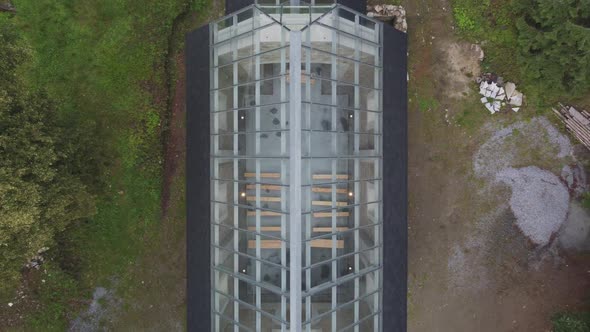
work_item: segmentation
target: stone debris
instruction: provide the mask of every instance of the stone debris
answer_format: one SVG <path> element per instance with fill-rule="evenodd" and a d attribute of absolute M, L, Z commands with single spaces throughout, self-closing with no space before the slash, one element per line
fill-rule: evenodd
<path fill-rule="evenodd" d="M 471 50 L 475 51 L 474 52 L 479 54 L 478 57 L 478 58 L 480 62 L 484 60 L 485 56 L 485 54 L 483 50 L 480 45 L 476 44 L 472 44 L 471 46 Z"/>
<path fill-rule="evenodd" d="M 503 106 L 509 105 L 510 109 L 515 112 L 518 112 L 523 102 L 524 96 L 521 92 L 517 91 L 514 83 L 508 82 L 505 85 L 502 77 L 489 73 L 477 78 L 476 81 L 480 85 L 479 89 L 479 93 L 483 96 L 480 100 L 481 102 L 491 114 L 493 114 L 501 111 Z"/>
<path fill-rule="evenodd" d="M 34 255 L 29 262 L 24 265 L 25 268 L 34 268 L 38 270 L 43 263 L 44 261 L 44 257 L 41 255 Z"/>
<path fill-rule="evenodd" d="M 402 6 L 386 4 L 381 5 L 367 6 L 367 16 L 386 22 L 391 22 L 394 27 L 398 30 L 403 32 L 407 32 L 407 28 L 406 11 Z"/>
<path fill-rule="evenodd" d="M 79 316 L 70 322 L 69 332 L 96 331 L 101 331 L 104 322 L 110 320 L 120 309 L 123 303 L 121 299 L 116 296 L 113 290 L 100 287 L 94 289 L 92 300 L 86 311 L 82 311 Z"/>

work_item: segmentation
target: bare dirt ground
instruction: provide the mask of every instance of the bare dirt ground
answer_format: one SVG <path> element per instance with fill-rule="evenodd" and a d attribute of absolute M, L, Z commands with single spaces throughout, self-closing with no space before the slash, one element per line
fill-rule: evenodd
<path fill-rule="evenodd" d="M 493 190 L 484 190 L 489 180 L 475 176 L 473 168 L 473 157 L 494 131 L 479 129 L 473 132 L 457 125 L 446 125 L 443 110 L 450 109 L 452 113 L 459 103 L 465 102 L 461 97 L 469 93 L 470 78 L 465 74 L 474 68 L 466 64 L 473 64 L 473 54 L 456 50 L 467 50 L 466 45 L 453 34 L 450 1 L 442 0 L 403 1 L 408 13 L 410 41 L 409 64 L 410 77 L 409 96 L 410 100 L 409 117 L 409 308 L 408 331 L 549 331 L 551 327 L 549 320 L 552 313 L 579 307 L 590 293 L 590 257 L 564 250 L 556 245 L 539 248 L 531 243 L 515 225 L 516 219 L 509 206 L 511 192 L 508 187 L 495 186 Z M 519 167 L 538 165 L 553 171 L 555 162 L 545 156 L 553 150 L 540 150 L 539 154 L 529 154 Z M 425 98 L 436 98 L 439 106 L 431 111 L 419 112 L 418 101 Z M 512 115 L 502 115 L 504 119 L 490 117 L 484 121 L 497 125 L 495 121 L 513 122 Z M 474 112 L 486 112 L 480 108 Z"/>

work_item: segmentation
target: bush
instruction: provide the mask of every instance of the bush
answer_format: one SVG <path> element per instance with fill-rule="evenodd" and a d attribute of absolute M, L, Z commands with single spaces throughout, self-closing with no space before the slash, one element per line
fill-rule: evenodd
<path fill-rule="evenodd" d="M 94 214 L 95 210 L 94 199 L 78 175 L 85 171 L 71 167 L 71 157 L 76 154 L 78 142 L 73 142 L 57 120 L 54 104 L 44 93 L 27 87 L 19 74 L 19 67 L 30 59 L 30 50 L 16 32 L 15 27 L 10 20 L 2 19 L 0 23 L 0 112 L 0 248 L 0 295 L 7 296 L 20 279 L 20 268 L 44 247 L 53 247 L 55 234 L 62 231 L 72 222 L 86 218 Z"/>
<path fill-rule="evenodd" d="M 586 312 L 582 313 L 562 313 L 555 315 L 552 319 L 553 328 L 553 332 L 590 332 L 590 312 Z"/>
<path fill-rule="evenodd" d="M 454 16 L 457 24 L 458 28 L 464 31 L 469 32 L 475 30 L 476 24 L 475 20 L 471 17 L 469 15 L 466 9 L 464 8 L 458 7 L 453 9 Z"/>

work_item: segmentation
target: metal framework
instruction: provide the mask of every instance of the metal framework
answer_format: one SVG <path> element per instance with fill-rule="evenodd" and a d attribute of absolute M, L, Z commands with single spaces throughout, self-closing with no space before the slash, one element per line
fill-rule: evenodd
<path fill-rule="evenodd" d="M 311 6 L 295 1 L 288 5 L 279 5 L 277 0 L 269 0 L 246 8 L 210 24 L 211 84 L 211 182 L 212 324 L 215 331 L 381 331 L 382 293 L 382 34 L 381 24 L 345 7 L 316 0 Z"/>

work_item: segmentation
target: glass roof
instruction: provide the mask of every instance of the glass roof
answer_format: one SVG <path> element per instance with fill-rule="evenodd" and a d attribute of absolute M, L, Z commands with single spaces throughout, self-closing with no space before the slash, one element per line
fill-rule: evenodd
<path fill-rule="evenodd" d="M 340 5 L 297 5 L 257 4 L 211 23 L 211 97 L 212 227 L 214 331 L 234 331 L 235 327 L 247 331 L 331 331 L 335 330 L 380 331 L 381 293 L 381 262 L 382 186 L 381 181 L 382 111 L 381 24 Z"/>

